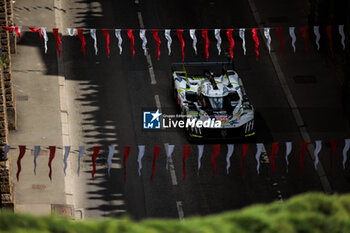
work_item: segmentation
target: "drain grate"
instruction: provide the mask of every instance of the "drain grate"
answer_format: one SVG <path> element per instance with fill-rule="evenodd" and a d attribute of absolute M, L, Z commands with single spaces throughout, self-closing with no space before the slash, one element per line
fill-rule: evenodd
<path fill-rule="evenodd" d="M 283 23 L 288 22 L 288 17 L 284 16 L 278 16 L 274 17 L 268 17 L 268 21 L 271 23 Z"/>
<path fill-rule="evenodd" d="M 295 83 L 300 84 L 312 84 L 317 82 L 315 81 L 317 81 L 315 76 L 311 75 L 296 75 L 298 76 L 294 76 L 293 78 L 295 82 Z"/>
<path fill-rule="evenodd" d="M 28 96 L 16 96 L 16 100 L 19 101 L 28 101 Z"/>

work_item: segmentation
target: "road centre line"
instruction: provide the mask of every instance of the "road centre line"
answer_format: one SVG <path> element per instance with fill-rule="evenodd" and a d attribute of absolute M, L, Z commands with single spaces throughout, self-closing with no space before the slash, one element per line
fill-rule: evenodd
<path fill-rule="evenodd" d="M 149 73 L 151 80 L 151 84 L 153 85 L 157 84 L 155 77 L 154 69 L 153 68 L 153 64 L 150 56 L 148 52 L 146 55 L 146 58 L 148 66 Z M 140 24 L 140 28 L 142 29 L 144 28 L 144 24 L 143 19 L 141 13 L 142 12 L 137 12 L 139 24 Z M 138 0 L 137 2 L 135 1 L 136 4 L 138 4 Z"/>
<path fill-rule="evenodd" d="M 292 95 L 290 88 L 289 88 L 284 74 L 279 63 L 275 52 L 271 51 L 269 55 L 273 64 L 276 74 L 280 82 L 280 84 L 287 98 L 288 103 L 291 109 L 296 122 L 299 128 L 299 130 L 304 141 L 310 142 L 311 139 L 304 125 L 304 122 L 302 118 L 297 105 Z M 329 181 L 326 175 L 322 164 L 319 162 L 316 171 L 320 179 L 322 187 L 326 193 L 332 193 L 332 189 L 330 185 Z M 250 7 L 256 22 L 259 28 L 263 28 L 264 26 L 261 20 L 260 15 L 256 7 L 254 0 L 248 0 Z M 314 162 L 315 158 L 313 153 L 315 149 L 314 145 L 310 144 L 308 146 L 308 151 L 311 158 Z M 265 37 L 263 36 L 261 30 L 260 32 L 265 43 L 267 42 Z"/>
<path fill-rule="evenodd" d="M 179 219 L 182 220 L 184 219 L 184 213 L 182 205 L 183 207 L 182 202 L 183 201 L 177 201 L 176 203 L 179 216 Z"/>
<path fill-rule="evenodd" d="M 157 109 L 161 112 L 161 106 L 160 99 L 158 94 L 157 94 L 154 96 L 155 100 Z"/>
<path fill-rule="evenodd" d="M 174 165 L 173 160 L 171 155 L 168 159 L 168 166 L 170 173 L 172 184 L 172 185 L 176 185 L 178 184 L 176 175 L 174 167 Z M 166 148 L 166 153 L 168 153 L 168 148 L 169 144 L 168 143 L 164 143 L 164 147 Z M 174 152 L 173 153 L 174 155 Z"/>

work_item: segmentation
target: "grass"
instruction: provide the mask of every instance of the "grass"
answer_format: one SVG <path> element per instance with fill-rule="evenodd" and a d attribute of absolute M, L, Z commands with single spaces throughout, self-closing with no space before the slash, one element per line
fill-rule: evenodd
<path fill-rule="evenodd" d="M 269 233 L 281 232 L 286 233 L 322 233 L 343 233 L 350 232 L 350 195 L 328 195 L 316 193 L 307 194 L 296 196 L 285 202 L 277 202 L 265 205 L 256 205 L 248 207 L 238 211 L 234 211 L 205 217 L 196 217 L 188 218 L 182 221 L 174 220 L 167 220 L 149 219 L 139 222 L 134 222 L 126 217 L 119 219 L 94 220 L 76 221 L 54 216 L 38 217 L 2 211 L 0 214 L 0 232 L 29 233 L 33 232 L 78 233 L 102 232 L 111 233 L 127 232 L 138 233 L 157 233 L 161 232 L 168 233 L 212 233 L 216 232 L 225 233 L 246 233 L 250 232 Z"/>

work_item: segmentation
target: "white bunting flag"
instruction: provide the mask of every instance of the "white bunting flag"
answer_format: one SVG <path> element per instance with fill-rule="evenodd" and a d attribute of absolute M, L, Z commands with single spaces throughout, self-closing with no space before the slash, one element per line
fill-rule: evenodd
<path fill-rule="evenodd" d="M 217 45 L 218 55 L 222 54 L 221 53 L 221 45 L 222 41 L 220 33 L 220 29 L 215 29 L 214 31 L 215 37 L 217 41 Z"/>
<path fill-rule="evenodd" d="M 289 33 L 292 39 L 292 46 L 295 53 L 296 51 L 295 42 L 296 42 L 295 27 L 289 27 Z"/>
<path fill-rule="evenodd" d="M 320 44 L 319 43 L 320 37 L 319 26 L 314 26 L 313 29 L 314 33 L 316 37 L 316 40 L 317 50 L 321 49 L 320 48 Z"/>
<path fill-rule="evenodd" d="M 144 29 L 140 29 L 139 35 L 142 41 L 142 48 L 144 51 L 144 55 L 146 56 L 147 54 L 147 50 L 146 45 L 147 45 L 146 30 Z"/>
<path fill-rule="evenodd" d="M 97 56 L 98 50 L 97 44 L 96 29 L 90 29 L 90 34 L 94 41 L 95 56 L 96 54 Z"/>
<path fill-rule="evenodd" d="M 36 161 L 38 156 L 39 156 L 40 150 L 40 146 L 34 146 L 34 175 L 36 175 L 36 171 L 37 163 Z"/>
<path fill-rule="evenodd" d="M 269 53 L 270 53 L 271 49 L 271 41 L 270 28 L 264 28 L 264 35 L 267 40 L 267 45 Z"/>
<path fill-rule="evenodd" d="M 80 169 L 80 162 L 81 158 L 84 154 L 85 150 L 85 147 L 83 146 L 79 146 L 79 151 L 78 160 L 78 164 L 77 173 L 79 177 Z"/>
<path fill-rule="evenodd" d="M 204 149 L 204 145 L 197 145 L 198 151 L 198 172 L 199 174 L 199 170 L 201 166 L 201 157 L 202 159 Z"/>
<path fill-rule="evenodd" d="M 257 163 L 257 173 L 260 174 L 260 157 L 262 152 L 263 144 L 264 143 L 256 143 L 257 151 L 255 156 Z"/>
<path fill-rule="evenodd" d="M 107 147 L 109 148 L 109 154 L 108 152 L 107 162 L 108 168 L 107 167 L 108 171 L 107 169 L 108 173 L 108 176 L 110 176 L 110 170 L 112 166 L 112 159 L 114 155 L 115 148 L 116 147 L 112 146 Z"/>
<path fill-rule="evenodd" d="M 287 142 L 285 143 L 286 147 L 286 152 L 285 156 L 286 164 L 286 171 L 288 174 L 288 164 L 289 166 L 288 156 L 290 155 L 292 148 L 292 142 Z"/>
<path fill-rule="evenodd" d="M 44 27 L 41 28 L 41 33 L 44 40 L 45 52 L 46 54 L 47 52 L 47 46 L 48 38 L 46 30 L 46 28 Z"/>
<path fill-rule="evenodd" d="M 174 147 L 176 146 L 172 145 L 168 145 L 166 152 L 167 152 L 166 164 L 166 168 L 168 171 L 168 165 L 169 159 L 172 154 L 174 150 Z"/>
<path fill-rule="evenodd" d="M 196 43 L 197 45 L 197 40 L 195 32 L 197 30 L 193 29 L 191 29 L 189 30 L 190 34 L 191 39 L 192 37 L 193 43 L 193 48 L 195 52 L 196 56 L 197 54 L 197 50 Z"/>
<path fill-rule="evenodd" d="M 167 40 L 168 53 L 169 57 L 171 53 L 171 49 L 172 39 L 170 34 L 170 30 L 168 29 L 167 29 L 165 31 L 165 37 Z"/>
<path fill-rule="evenodd" d="M 121 29 L 115 29 L 115 35 L 118 40 L 118 45 L 120 52 L 121 55 L 122 53 L 122 43 L 123 41 L 121 35 Z"/>
<path fill-rule="evenodd" d="M 64 173 L 66 176 L 67 161 L 70 151 L 71 146 L 70 148 L 70 146 L 65 146 L 64 161 Z"/>
<path fill-rule="evenodd" d="M 7 155 L 10 150 L 10 146 L 8 145 L 3 146 L 5 147 L 4 150 L 3 160 L 6 161 L 7 159 Z"/>
<path fill-rule="evenodd" d="M 344 29 L 344 25 L 339 25 L 338 27 L 339 33 L 341 36 L 341 41 L 343 48 L 344 51 L 345 49 L 345 36 Z"/>
<path fill-rule="evenodd" d="M 145 149 L 145 145 L 138 145 L 138 148 L 139 152 L 137 160 L 138 164 L 138 173 L 139 177 L 141 175 L 142 163 L 142 159 L 144 155 Z"/>
<path fill-rule="evenodd" d="M 314 162 L 314 166 L 316 170 L 317 168 L 317 166 L 319 162 L 319 155 L 318 157 L 320 150 L 321 152 L 322 145 L 322 141 L 320 140 L 316 140 L 315 143 L 316 147 L 314 153 L 315 160 Z"/>
<path fill-rule="evenodd" d="M 344 142 L 345 140 L 345 145 L 343 151 L 343 167 L 345 170 L 345 167 L 347 159 L 347 154 L 349 150 L 350 146 L 350 139 L 345 139 Z"/>
<path fill-rule="evenodd" d="M 245 30 L 246 29 L 243 28 L 239 29 L 239 35 L 242 40 L 242 46 L 244 53 L 244 55 L 246 55 L 246 51 L 245 40 Z"/>
<path fill-rule="evenodd" d="M 67 34 L 70 36 L 75 36 L 77 33 L 77 29 L 75 28 L 71 29 L 73 28 L 66 28 Z"/>
<path fill-rule="evenodd" d="M 231 163 L 230 159 L 233 153 L 234 149 L 234 144 L 227 144 L 228 152 L 227 150 L 226 161 L 226 166 L 227 174 L 229 174 L 229 169 L 231 165 Z"/>

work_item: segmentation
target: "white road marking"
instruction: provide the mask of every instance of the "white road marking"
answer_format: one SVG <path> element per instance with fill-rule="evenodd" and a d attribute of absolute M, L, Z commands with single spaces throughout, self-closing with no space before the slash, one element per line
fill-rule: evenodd
<path fill-rule="evenodd" d="M 159 109 L 161 113 L 161 106 L 161 105 L 159 97 L 160 96 L 156 94 L 154 97 L 155 99 L 157 109 Z"/>
<path fill-rule="evenodd" d="M 184 218 L 184 213 L 182 205 L 182 201 L 178 201 L 176 202 L 179 218 L 181 220 L 185 219 Z"/>
<path fill-rule="evenodd" d="M 146 57 L 146 61 L 147 59 L 149 73 L 151 80 L 151 84 L 153 85 L 157 84 L 155 77 L 154 69 L 153 68 L 153 64 L 150 56 L 147 52 Z M 143 19 L 141 13 L 142 12 L 137 12 L 139 22 L 141 30 L 142 28 L 143 30 L 144 26 Z M 135 2 L 136 4 L 136 1 Z"/>
<path fill-rule="evenodd" d="M 143 19 L 141 13 L 142 12 L 137 12 L 138 16 L 139 24 L 140 24 L 140 28 L 143 29 L 144 27 Z"/>
<path fill-rule="evenodd" d="M 278 62 L 276 52 L 271 51 L 270 56 L 278 78 L 281 86 L 287 98 L 288 103 L 290 106 L 294 117 L 301 133 L 303 140 L 304 140 L 310 143 L 311 139 L 304 125 L 304 122 L 299 111 L 296 103 L 289 88 L 284 74 Z M 320 179 L 322 187 L 326 193 L 332 193 L 332 189 L 323 167 L 321 163 L 319 163 L 316 171 Z M 251 9 L 255 19 L 260 29 L 264 27 L 262 23 L 260 16 L 255 5 L 254 0 L 248 0 Z M 310 144 L 309 143 L 308 148 L 309 154 L 314 162 L 315 158 L 313 152 L 315 149 L 314 145 Z M 266 45 L 266 39 L 262 34 L 262 37 Z"/>
<path fill-rule="evenodd" d="M 174 167 L 174 165 L 173 160 L 171 155 L 168 160 L 168 166 L 170 173 L 172 184 L 172 185 L 176 185 L 178 184 L 176 175 Z M 168 149 L 168 145 L 169 145 L 168 143 L 164 143 L 164 145 L 166 149 L 166 153 L 169 151 L 167 151 Z M 173 153 L 174 155 L 174 152 Z"/>

